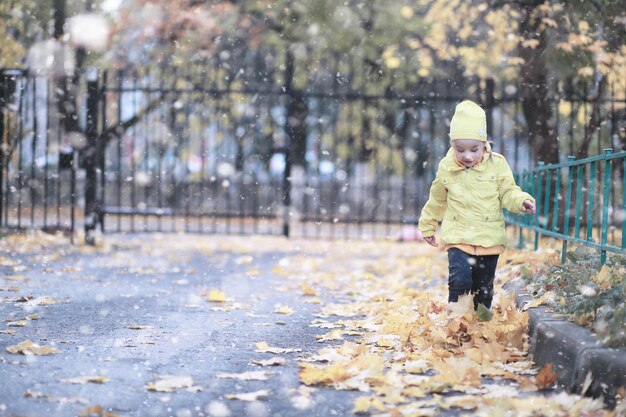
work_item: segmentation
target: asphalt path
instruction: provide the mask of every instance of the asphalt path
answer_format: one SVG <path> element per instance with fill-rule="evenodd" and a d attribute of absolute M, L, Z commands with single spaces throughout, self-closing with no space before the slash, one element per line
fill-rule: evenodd
<path fill-rule="evenodd" d="M 0 328 L 16 332 L 0 336 L 0 416 L 75 416 L 101 406 L 103 410 L 126 416 L 303 416 L 350 415 L 354 399 L 359 393 L 326 389 L 304 390 L 298 382 L 298 358 L 320 348 L 314 336 L 326 331 L 308 326 L 319 307 L 301 303 L 301 295 L 280 290 L 285 281 L 271 272 L 283 256 L 298 252 L 298 248 L 280 252 L 266 250 L 254 254 L 218 250 L 195 250 L 193 245 L 180 244 L 187 238 L 175 236 L 107 237 L 107 249 L 71 249 L 61 244 L 4 254 L 4 290 L 0 310 L 5 322 Z M 192 390 L 178 389 L 174 392 L 149 392 L 146 387 L 164 375 L 193 377 Z M 5 349 L 25 340 L 59 349 L 61 353 L 45 356 L 8 354 Z M 220 373 L 239 373 L 260 370 L 272 372 L 267 381 L 246 381 L 215 377 Z M 226 399 L 225 394 L 249 393 L 268 389 L 272 393 L 253 402 Z M 300 351 L 278 355 L 256 352 L 255 342 L 266 341 L 269 346 L 296 349 Z M 267 368 L 250 365 L 250 360 L 264 360 L 276 356 L 286 357 L 285 366 Z M 108 382 L 75 384 L 62 381 L 82 376 L 106 376 Z M 223 291 L 230 303 L 207 302 L 206 295 L 212 289 Z M 290 316 L 274 313 L 282 305 L 298 306 L 297 311 Z M 39 297 L 50 297 L 54 303 L 37 305 Z M 206 237 L 212 243 L 221 237 Z M 25 326 L 12 325 L 24 320 Z"/>

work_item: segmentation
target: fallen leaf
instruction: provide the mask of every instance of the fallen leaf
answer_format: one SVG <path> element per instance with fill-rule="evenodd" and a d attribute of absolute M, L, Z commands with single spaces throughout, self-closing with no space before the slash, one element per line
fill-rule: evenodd
<path fill-rule="evenodd" d="M 255 344 L 256 348 L 255 352 L 280 354 L 285 353 L 300 352 L 301 350 L 302 349 L 288 348 L 281 348 L 271 347 L 264 341 L 260 342 L 256 342 Z"/>
<path fill-rule="evenodd" d="M 26 390 L 23 394 L 24 399 L 25 398 L 38 398 L 51 399 L 52 397 L 48 394 L 38 391 L 34 391 Z"/>
<path fill-rule="evenodd" d="M 250 364 L 261 366 L 274 366 L 283 365 L 286 363 L 286 359 L 281 357 L 276 357 L 266 360 L 254 360 L 250 361 Z"/>
<path fill-rule="evenodd" d="M 14 330 L 0 330 L 0 334 L 7 334 L 12 335 L 16 333 L 16 331 Z"/>
<path fill-rule="evenodd" d="M 4 277 L 5 280 L 13 281 L 24 282 L 28 281 L 28 278 L 23 275 L 9 275 Z"/>
<path fill-rule="evenodd" d="M 268 380 L 268 375 L 271 375 L 271 373 L 266 371 L 250 371 L 252 372 L 236 373 L 219 373 L 215 376 L 218 378 L 226 378 L 244 380 Z"/>
<path fill-rule="evenodd" d="M 14 327 L 22 327 L 26 326 L 27 323 L 26 320 L 22 320 L 18 321 L 15 321 L 9 322 L 8 321 L 7 326 Z"/>
<path fill-rule="evenodd" d="M 433 367 L 439 374 L 432 378 L 436 381 L 452 385 L 453 387 L 466 386 L 472 386 L 476 387 L 481 385 L 480 372 L 480 366 L 467 358 L 460 359 L 452 357 L 442 362 L 434 362 Z"/>
<path fill-rule="evenodd" d="M 181 376 L 166 375 L 162 376 L 159 376 L 157 381 L 149 384 L 144 388 L 149 391 L 160 392 L 173 392 L 179 389 L 186 388 L 192 390 L 198 388 L 193 386 L 193 378 L 189 376 Z"/>
<path fill-rule="evenodd" d="M 343 381 L 351 377 L 353 373 L 343 364 L 337 364 L 323 365 L 319 366 L 302 362 L 300 365 L 299 376 L 302 383 L 307 385 L 328 384 Z"/>
<path fill-rule="evenodd" d="M 49 355 L 53 354 L 60 353 L 60 350 L 52 347 L 38 345 L 29 340 L 24 340 L 26 341 L 21 342 L 16 345 L 10 346 L 6 348 L 6 351 L 13 354 L 34 355 Z"/>
<path fill-rule="evenodd" d="M 606 290 L 611 288 L 611 268 L 605 264 L 601 268 L 599 273 L 592 278 L 601 290 Z"/>
<path fill-rule="evenodd" d="M 99 417 L 118 417 L 118 414 L 113 413 L 106 410 L 101 406 L 99 405 L 95 405 L 86 408 L 79 413 L 79 417 L 93 417 L 91 416 L 96 415 Z"/>
<path fill-rule="evenodd" d="M 294 313 L 294 310 L 291 308 L 287 306 L 280 306 L 272 312 L 279 314 L 281 314 L 290 315 Z"/>
<path fill-rule="evenodd" d="M 56 304 L 59 302 L 57 300 L 49 296 L 41 296 L 30 300 L 26 301 L 25 305 L 29 307 L 40 306 L 46 306 Z"/>
<path fill-rule="evenodd" d="M 230 394 L 225 394 L 225 398 L 233 400 L 238 400 L 250 402 L 258 401 L 262 397 L 266 397 L 270 395 L 271 391 L 267 389 L 257 391 L 248 393 Z"/>
<path fill-rule="evenodd" d="M 343 335 L 345 334 L 345 331 L 341 330 L 332 330 L 332 331 L 326 334 L 322 335 L 317 335 L 316 338 L 318 342 L 318 343 L 323 342 L 337 340 L 341 340 Z"/>
<path fill-rule="evenodd" d="M 537 307 L 544 304 L 549 304 L 555 301 L 555 293 L 550 291 L 548 291 L 539 297 L 532 300 L 525 305 L 524 304 L 524 309 Z"/>
<path fill-rule="evenodd" d="M 255 259 L 251 256 L 242 256 L 238 258 L 234 261 L 238 264 L 245 264 L 250 263 Z"/>
<path fill-rule="evenodd" d="M 81 376 L 77 377 L 63 379 L 60 380 L 61 383 L 80 384 L 95 383 L 102 384 L 110 380 L 105 376 Z"/>
<path fill-rule="evenodd" d="M 151 327 L 146 325 L 141 325 L 133 324 L 135 325 L 130 325 L 129 324 L 128 329 L 136 330 L 140 330 L 145 329 Z"/>
<path fill-rule="evenodd" d="M 226 298 L 226 295 L 224 291 L 222 291 L 213 289 L 211 290 L 210 290 L 206 297 L 208 302 L 225 302 Z"/>
<path fill-rule="evenodd" d="M 535 378 L 537 387 L 540 389 L 544 389 L 554 384 L 557 378 L 557 374 L 553 370 L 552 363 L 548 363 L 543 366 Z"/>
<path fill-rule="evenodd" d="M 310 296 L 316 296 L 318 295 L 316 291 L 305 282 L 302 282 L 301 285 L 301 290 L 303 294 L 303 295 Z"/>
<path fill-rule="evenodd" d="M 417 360 L 416 361 L 412 361 L 404 363 L 404 370 L 409 373 L 414 374 L 420 374 L 426 372 L 430 367 L 427 360 Z"/>
<path fill-rule="evenodd" d="M 381 411 L 385 411 L 385 406 L 383 402 L 379 398 L 375 397 L 357 397 L 354 403 L 354 407 L 352 411 L 354 413 L 371 413 L 372 410 Z"/>

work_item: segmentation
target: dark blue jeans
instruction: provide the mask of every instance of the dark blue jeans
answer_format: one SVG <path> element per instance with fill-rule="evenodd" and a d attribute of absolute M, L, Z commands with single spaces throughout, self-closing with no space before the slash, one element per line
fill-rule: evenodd
<path fill-rule="evenodd" d="M 491 307 L 493 296 L 493 284 L 497 262 L 500 255 L 475 256 L 468 254 L 457 248 L 452 248 L 448 250 L 449 270 L 449 280 L 448 284 L 449 290 L 448 302 L 457 302 L 460 295 L 469 293 L 474 295 L 474 307 L 477 308 L 478 304 L 484 304 L 487 308 Z"/>

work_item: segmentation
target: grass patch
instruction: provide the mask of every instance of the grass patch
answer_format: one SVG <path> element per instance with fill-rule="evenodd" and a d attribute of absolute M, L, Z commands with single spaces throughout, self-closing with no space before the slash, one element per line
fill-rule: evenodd
<path fill-rule="evenodd" d="M 599 254 L 588 248 L 581 247 L 567 254 L 568 263 L 551 267 L 547 273 L 534 275 L 528 285 L 528 290 L 536 297 L 544 297 L 549 307 L 566 316 L 570 321 L 591 329 L 599 336 L 604 344 L 609 347 L 626 347 L 626 257 L 616 255 L 610 256 L 604 266 L 600 265 Z"/>

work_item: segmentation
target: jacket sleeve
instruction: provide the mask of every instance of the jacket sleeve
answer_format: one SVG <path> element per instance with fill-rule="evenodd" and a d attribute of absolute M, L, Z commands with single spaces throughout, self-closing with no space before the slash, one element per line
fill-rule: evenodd
<path fill-rule="evenodd" d="M 447 207 L 447 190 L 442 180 L 441 173 L 441 167 L 439 167 L 436 177 L 431 186 L 428 200 L 422 210 L 419 220 L 418 227 L 424 237 L 429 237 L 434 235 L 440 221 L 442 220 Z"/>
<path fill-rule="evenodd" d="M 535 202 L 535 199 L 529 194 L 521 190 L 521 189 L 515 182 L 511 169 L 505 159 L 500 160 L 501 166 L 499 171 L 500 175 L 499 194 L 502 207 L 512 213 L 521 213 L 521 207 L 523 202 L 527 199 Z"/>

